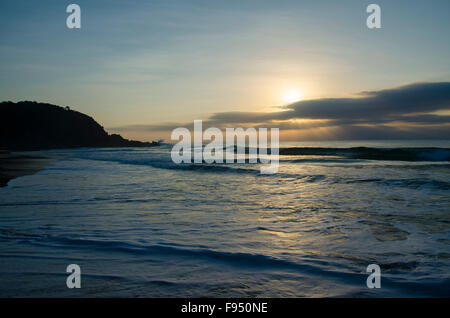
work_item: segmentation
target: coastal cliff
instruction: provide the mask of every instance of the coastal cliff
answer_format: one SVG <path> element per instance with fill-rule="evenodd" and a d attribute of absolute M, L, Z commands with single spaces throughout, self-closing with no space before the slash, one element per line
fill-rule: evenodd
<path fill-rule="evenodd" d="M 96 122 L 93 118 L 85 114 L 72 110 L 68 107 L 62 107 L 50 104 L 26 101 L 16 103 L 12 102 L 4 102 L 0 103 L 0 148 L 12 150 L 33 150 L 54 149 L 88 147 L 150 147 L 160 145 L 156 142 L 144 142 L 129 140 L 117 134 L 108 134 L 101 125 Z"/>

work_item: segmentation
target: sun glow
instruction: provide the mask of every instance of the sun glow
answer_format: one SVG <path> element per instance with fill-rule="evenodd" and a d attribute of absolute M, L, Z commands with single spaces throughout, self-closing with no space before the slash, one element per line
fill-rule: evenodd
<path fill-rule="evenodd" d="M 295 89 L 290 89 L 292 90 L 287 90 L 282 97 L 283 101 L 284 102 L 290 104 L 301 100 L 303 96 L 302 95 L 300 91 Z"/>

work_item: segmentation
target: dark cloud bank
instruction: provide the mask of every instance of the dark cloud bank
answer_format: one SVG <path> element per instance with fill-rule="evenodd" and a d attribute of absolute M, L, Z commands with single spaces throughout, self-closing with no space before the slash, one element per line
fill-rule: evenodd
<path fill-rule="evenodd" d="M 393 88 L 374 91 L 364 91 L 351 98 L 327 98 L 302 101 L 285 106 L 278 112 L 223 112 L 210 115 L 207 119 L 203 118 L 205 127 L 279 127 L 282 132 L 288 129 L 295 138 L 305 139 L 448 139 L 450 135 L 450 115 L 438 115 L 435 112 L 450 111 L 450 82 L 435 82 L 431 83 L 415 83 Z M 113 129 L 119 131 L 167 131 L 177 127 L 192 128 L 192 123 L 171 123 L 162 125 L 148 125 L 120 127 Z M 308 120 L 303 122 L 297 120 Z"/>

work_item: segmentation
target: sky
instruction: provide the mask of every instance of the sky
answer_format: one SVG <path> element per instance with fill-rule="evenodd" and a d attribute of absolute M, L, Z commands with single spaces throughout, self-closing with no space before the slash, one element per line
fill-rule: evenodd
<path fill-rule="evenodd" d="M 299 0 L 151 0 L 147 1 L 125 0 L 50 0 L 34 1 L 0 1 L 0 101 L 32 100 L 66 106 L 90 115 L 110 132 L 118 132 L 128 138 L 143 140 L 168 139 L 172 128 L 191 125 L 193 120 L 200 119 L 217 127 L 280 127 L 282 140 L 377 139 L 448 139 L 450 135 L 450 40 L 450 1 L 382 0 L 303 1 Z M 66 24 L 66 6 L 76 2 L 81 8 L 81 29 L 67 29 Z M 366 25 L 366 8 L 371 2 L 381 6 L 381 29 L 369 29 Z"/>

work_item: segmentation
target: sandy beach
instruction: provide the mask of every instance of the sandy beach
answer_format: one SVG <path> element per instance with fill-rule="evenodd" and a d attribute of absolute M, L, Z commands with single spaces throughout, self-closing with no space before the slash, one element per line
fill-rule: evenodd
<path fill-rule="evenodd" d="M 11 152 L 4 150 L 0 150 L 0 187 L 7 186 L 8 182 L 13 179 L 21 176 L 33 174 L 37 172 L 55 160 L 55 158 L 46 156 L 38 155 L 34 153 L 20 152 Z"/>

